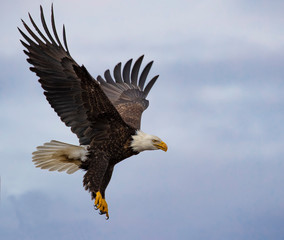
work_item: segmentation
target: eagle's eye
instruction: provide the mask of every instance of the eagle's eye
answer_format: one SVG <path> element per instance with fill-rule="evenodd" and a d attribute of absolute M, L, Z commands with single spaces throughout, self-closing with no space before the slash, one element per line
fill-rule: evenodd
<path fill-rule="evenodd" d="M 152 139 L 152 142 L 156 144 L 156 143 L 160 142 L 158 140 L 154 139 Z"/>

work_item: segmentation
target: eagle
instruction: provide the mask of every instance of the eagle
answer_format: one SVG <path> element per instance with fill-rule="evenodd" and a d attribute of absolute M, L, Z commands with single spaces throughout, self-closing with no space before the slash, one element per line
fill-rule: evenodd
<path fill-rule="evenodd" d="M 26 33 L 19 28 L 17 28 L 24 39 L 20 41 L 25 48 L 24 53 L 28 56 L 27 61 L 33 66 L 29 69 L 37 74 L 47 100 L 51 106 L 66 126 L 70 127 L 72 132 L 76 134 L 79 140 L 79 145 L 75 145 L 53 140 L 37 147 L 37 149 L 33 154 L 33 163 L 37 167 L 51 171 L 66 171 L 69 175 L 80 169 L 84 170 L 83 185 L 91 194 L 95 208 L 108 219 L 109 217 L 108 205 L 105 199 L 105 191 L 110 181 L 115 165 L 123 160 L 146 150 L 160 150 L 167 151 L 167 144 L 156 136 L 148 134 L 140 130 L 142 112 L 148 107 L 149 103 L 147 96 L 159 76 L 154 76 L 145 87 L 146 80 L 153 63 L 153 60 L 147 64 L 140 74 L 139 73 L 143 59 L 143 55 L 136 60 L 132 66 L 132 58 L 123 65 L 119 63 L 115 66 L 112 75 L 108 69 L 104 73 L 104 77 L 99 75 L 94 79 L 83 65 L 79 66 L 71 56 L 67 45 L 65 28 L 63 24 L 63 44 L 59 39 L 54 18 L 53 4 L 51 10 L 51 32 L 47 26 L 42 6 L 40 6 L 40 15 L 43 31 L 41 31 L 29 13 L 28 15 L 35 32 L 22 20 Z"/>

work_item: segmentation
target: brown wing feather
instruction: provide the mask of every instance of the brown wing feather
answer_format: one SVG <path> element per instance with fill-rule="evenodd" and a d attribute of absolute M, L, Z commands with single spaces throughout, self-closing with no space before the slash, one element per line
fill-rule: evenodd
<path fill-rule="evenodd" d="M 101 84 L 103 90 L 117 110 L 125 122 L 131 126 L 136 129 L 140 129 L 141 122 L 141 118 L 143 111 L 147 109 L 149 102 L 146 98 L 150 90 L 154 84 L 158 77 L 158 76 L 153 77 L 146 86 L 144 89 L 144 87 L 147 77 L 153 63 L 153 61 L 147 64 L 139 77 L 139 72 L 143 58 L 145 56 L 141 56 L 134 64 L 133 68 L 131 69 L 132 58 L 127 62 L 121 71 L 121 63 L 118 63 L 114 69 L 114 80 L 111 76 L 109 70 L 105 71 L 105 80 L 100 76 L 97 77 L 97 79 Z"/>
<path fill-rule="evenodd" d="M 55 41 L 48 29 L 46 24 L 42 7 L 40 7 L 41 15 L 41 19 L 45 34 L 42 33 L 34 22 L 31 16 L 29 15 L 32 24 L 41 39 L 30 29 L 27 24 L 23 21 L 23 25 L 32 38 L 28 37 L 23 31 L 19 30 L 26 42 L 21 41 L 26 48 L 25 53 L 28 57 L 27 61 L 34 66 L 29 69 L 37 74 L 40 78 L 39 82 L 45 91 L 44 93 L 48 101 L 61 119 L 78 137 L 81 144 L 89 144 L 91 140 L 92 132 L 90 128 L 90 123 L 88 120 L 81 96 L 81 83 L 79 78 L 72 67 L 78 65 L 71 56 L 68 50 L 65 33 L 65 29 L 63 32 L 64 43 L 65 49 L 63 46 L 58 37 L 55 26 L 53 10 L 52 7 L 51 19 L 53 32 L 56 40 Z"/>

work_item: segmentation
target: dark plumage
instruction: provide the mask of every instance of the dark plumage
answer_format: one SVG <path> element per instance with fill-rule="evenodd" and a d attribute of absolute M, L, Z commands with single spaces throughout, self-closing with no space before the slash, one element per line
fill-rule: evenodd
<path fill-rule="evenodd" d="M 73 172 L 81 168 L 87 171 L 84 177 L 84 185 L 92 194 L 97 208 L 108 217 L 108 210 L 105 198 L 105 190 L 110 180 L 114 165 L 122 160 L 142 151 L 158 149 L 167 150 L 166 144 L 156 137 L 140 131 L 141 116 L 143 111 L 148 107 L 149 103 L 146 97 L 159 76 L 154 76 L 144 88 L 147 77 L 153 62 L 147 64 L 139 76 L 139 72 L 143 59 L 143 55 L 138 59 L 131 69 L 132 59 L 127 62 L 123 68 L 120 62 L 115 66 L 112 78 L 109 70 L 105 71 L 104 79 L 99 75 L 96 80 L 90 75 L 84 66 L 79 66 L 70 55 L 67 44 L 65 30 L 63 25 L 63 45 L 58 36 L 55 26 L 53 7 L 51 11 L 51 21 L 53 37 L 46 24 L 42 8 L 40 7 L 42 24 L 45 33 L 42 33 L 29 15 L 30 20 L 37 33 L 36 35 L 26 23 L 22 21 L 25 28 L 31 37 L 27 36 L 23 31 L 19 29 L 26 42 L 21 41 L 25 48 L 24 52 L 28 57 L 27 61 L 34 66 L 29 69 L 36 73 L 49 103 L 61 119 L 77 136 L 81 145 L 77 146 L 59 142 L 54 140 L 39 147 L 33 154 L 33 160 L 36 166 L 44 169 Z"/>

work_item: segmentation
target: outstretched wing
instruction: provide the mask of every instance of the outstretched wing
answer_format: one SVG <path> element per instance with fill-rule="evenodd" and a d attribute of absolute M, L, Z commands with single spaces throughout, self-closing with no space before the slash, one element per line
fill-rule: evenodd
<path fill-rule="evenodd" d="M 147 64 L 139 77 L 139 71 L 144 56 L 141 56 L 134 64 L 131 70 L 132 58 L 125 64 L 122 71 L 121 64 L 122 63 L 118 63 L 115 67 L 113 72 L 114 80 L 112 77 L 109 70 L 105 71 L 104 76 L 105 80 L 100 76 L 97 77 L 97 79 L 101 84 L 102 89 L 116 108 L 125 122 L 131 126 L 136 129 L 140 129 L 141 121 L 141 116 L 143 112 L 148 106 L 150 102 L 146 98 L 148 94 L 158 77 L 158 75 L 152 78 L 146 86 L 144 89 L 144 87 L 147 77 L 153 63 L 153 61 Z"/>
<path fill-rule="evenodd" d="M 66 40 L 65 29 L 63 25 L 63 33 L 64 47 L 59 39 L 55 26 L 53 7 L 51 13 L 51 18 L 52 28 L 55 39 L 52 36 L 47 27 L 42 7 L 40 7 L 42 25 L 47 36 L 47 37 L 42 33 L 34 22 L 30 14 L 29 17 L 32 24 L 39 36 L 36 35 L 27 25 L 24 21 L 22 21 L 25 28 L 33 39 L 27 36 L 23 31 L 19 30 L 26 42 L 21 40 L 21 42 L 27 50 L 23 50 L 28 57 L 27 61 L 34 66 L 29 69 L 36 73 L 43 89 L 45 90 L 44 93 L 48 101 L 58 115 L 65 124 L 70 127 L 72 131 L 77 135 L 81 144 L 86 145 L 90 143 L 92 135 L 90 123 L 87 118 L 81 95 L 82 92 L 80 79 L 74 71 L 73 66 L 78 66 L 78 64 L 74 61 L 69 52 Z"/>
<path fill-rule="evenodd" d="M 51 13 L 51 21 L 53 37 L 48 28 L 44 16 L 42 7 L 40 7 L 42 25 L 44 30 L 44 34 L 37 26 L 29 14 L 30 20 L 37 33 L 36 35 L 23 20 L 23 25 L 31 37 L 28 37 L 23 31 L 19 30 L 26 42 L 21 40 L 21 42 L 27 50 L 23 50 L 28 57 L 27 61 L 34 66 L 29 69 L 36 73 L 40 78 L 39 80 L 46 96 L 47 100 L 64 123 L 71 128 L 72 132 L 76 134 L 81 144 L 86 145 L 90 143 L 95 133 L 93 124 L 89 121 L 82 97 L 82 91 L 81 80 L 73 68 L 79 66 L 70 55 L 67 44 L 65 30 L 63 25 L 63 45 L 59 39 L 55 25 L 54 15 L 52 6 Z M 141 115 L 148 105 L 146 97 L 158 77 L 156 75 L 144 89 L 145 81 L 153 62 L 149 63 L 142 72 L 138 80 L 139 70 L 143 56 L 137 60 L 132 69 L 131 68 L 132 59 L 128 61 L 121 72 L 121 62 L 114 69 L 114 81 L 108 69 L 105 73 L 106 82 L 100 75 L 97 79 L 100 84 L 100 87 L 114 106 L 124 121 L 131 126 L 137 129 L 140 127 Z M 92 81 L 97 82 L 93 77 Z"/>

